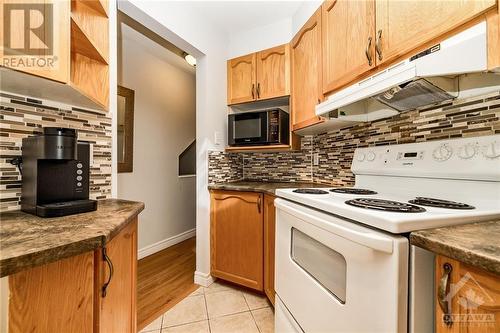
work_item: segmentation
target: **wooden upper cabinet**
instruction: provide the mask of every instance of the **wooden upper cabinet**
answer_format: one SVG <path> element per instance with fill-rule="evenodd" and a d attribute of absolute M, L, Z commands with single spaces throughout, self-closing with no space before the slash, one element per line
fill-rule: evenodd
<path fill-rule="evenodd" d="M 321 122 L 321 118 L 315 115 L 315 106 L 322 101 L 323 97 L 322 90 L 322 73 L 321 32 L 321 8 L 319 8 L 296 35 L 291 42 L 292 94 L 291 102 L 292 122 L 293 131 L 299 129 Z"/>
<path fill-rule="evenodd" d="M 379 63 L 390 61 L 411 51 L 456 28 L 496 5 L 496 0 L 473 0 L 451 1 L 406 1 L 376 0 L 376 41 L 379 51 L 376 57 Z"/>
<path fill-rule="evenodd" d="M 285 96 L 290 94 L 290 52 L 289 45 L 285 44 L 255 53 L 228 60 L 227 64 L 228 88 L 228 105 L 243 103 L 263 99 L 267 99 Z"/>
<path fill-rule="evenodd" d="M 0 56 L 2 60 L 2 65 L 20 71 L 63 83 L 68 83 L 70 75 L 70 23 L 71 1 L 47 0 L 4 0 L 1 5 L 0 14 L 3 19 L 8 15 L 10 22 L 9 31 L 4 31 L 0 31 L 0 44 L 4 46 L 6 34 L 9 33 L 10 41 L 9 45 L 13 52 L 8 53 L 0 47 Z M 5 11 L 9 5 L 17 6 L 25 4 L 30 10 L 30 27 L 41 27 L 41 29 L 30 28 L 34 31 L 27 34 L 23 25 L 25 9 Z M 20 65 L 21 61 L 31 65 Z M 5 28 L 2 22 L 1 30 Z M 40 64 L 34 66 L 29 63 Z M 36 52 L 35 55 L 29 52 Z"/>
<path fill-rule="evenodd" d="M 375 42 L 374 34 L 375 28 L 375 0 L 360 1 L 339 0 L 335 1 L 325 1 L 322 5 L 322 46 L 323 56 L 322 60 L 323 72 L 323 93 L 327 93 L 336 89 L 350 82 L 375 66 L 374 46 Z"/>
<path fill-rule="evenodd" d="M 257 99 L 266 99 L 290 95 L 290 51 L 289 44 L 285 44 L 273 48 L 258 52 L 256 56 L 256 95 Z"/>
<path fill-rule="evenodd" d="M 263 292 L 263 232 L 263 195 L 259 193 L 249 192 L 217 191 L 211 191 L 211 275 Z"/>
<path fill-rule="evenodd" d="M 253 101 L 256 96 L 255 74 L 256 60 L 256 53 L 251 54 L 228 60 L 227 65 L 227 89 L 228 87 L 227 96 L 229 105 Z"/>

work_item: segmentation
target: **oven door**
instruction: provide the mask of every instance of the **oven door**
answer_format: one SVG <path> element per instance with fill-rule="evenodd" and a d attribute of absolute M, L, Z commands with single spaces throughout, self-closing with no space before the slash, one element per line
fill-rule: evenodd
<path fill-rule="evenodd" d="M 408 242 L 406 238 L 389 234 L 362 226 L 353 222 L 278 198 L 275 203 L 277 209 L 276 236 L 276 293 L 297 323 L 304 332 L 371 332 L 407 332 L 408 272 Z"/>
<path fill-rule="evenodd" d="M 229 115 L 228 122 L 228 141 L 229 145 L 236 145 L 240 146 L 245 145 L 252 145 L 267 144 L 269 140 L 268 137 L 268 112 L 265 111 L 261 112 L 252 112 Z"/>

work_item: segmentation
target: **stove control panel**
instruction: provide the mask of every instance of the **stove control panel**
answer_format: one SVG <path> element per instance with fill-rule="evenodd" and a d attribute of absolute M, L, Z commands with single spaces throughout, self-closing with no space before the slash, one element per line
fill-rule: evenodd
<path fill-rule="evenodd" d="M 495 180 L 500 181 L 500 135 L 493 135 L 471 138 L 464 138 L 407 144 L 370 147 L 356 149 L 351 167 L 354 174 L 359 175 L 363 174 L 437 178 L 455 179 Z"/>
<path fill-rule="evenodd" d="M 499 157 L 500 157 L 500 140 L 496 140 L 490 143 L 483 146 L 483 154 L 486 158 L 491 159 L 495 159 Z"/>
<path fill-rule="evenodd" d="M 420 160 L 424 158 L 424 151 L 420 150 L 422 151 L 414 151 L 398 152 L 397 157 L 398 160 Z"/>
<path fill-rule="evenodd" d="M 477 153 L 479 148 L 478 144 L 474 142 L 475 143 L 468 143 L 461 146 L 459 148 L 457 153 L 459 158 L 464 159 L 469 159 L 475 157 Z"/>
<path fill-rule="evenodd" d="M 453 149 L 449 144 L 445 143 L 443 143 L 435 148 L 432 153 L 434 160 L 442 162 L 448 160 L 453 154 Z"/>

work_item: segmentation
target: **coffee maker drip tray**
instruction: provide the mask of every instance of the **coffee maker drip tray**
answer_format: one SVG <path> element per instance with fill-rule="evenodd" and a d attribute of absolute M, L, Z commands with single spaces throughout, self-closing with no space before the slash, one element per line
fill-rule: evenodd
<path fill-rule="evenodd" d="M 77 200 L 46 204 L 36 206 L 36 215 L 42 217 L 57 217 L 94 211 L 97 209 L 97 200 L 86 199 L 84 200 Z"/>

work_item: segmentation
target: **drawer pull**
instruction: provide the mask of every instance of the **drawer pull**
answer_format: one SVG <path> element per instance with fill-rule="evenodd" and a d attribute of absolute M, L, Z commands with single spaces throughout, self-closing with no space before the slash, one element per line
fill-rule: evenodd
<path fill-rule="evenodd" d="M 108 279 L 104 284 L 102 288 L 102 296 L 103 298 L 106 297 L 107 291 L 107 289 L 111 281 L 114 271 L 113 263 L 107 254 L 106 250 L 106 246 L 102 248 L 103 259 L 108 265 L 109 271 L 109 275 Z"/>
<path fill-rule="evenodd" d="M 449 328 L 452 324 L 451 311 L 451 307 L 449 302 L 447 298 L 447 291 L 449 288 L 449 279 L 452 269 L 452 265 L 446 262 L 443 266 L 443 275 L 440 280 L 438 288 L 438 302 L 441 309 L 444 314 L 443 317 L 443 321 Z"/>

